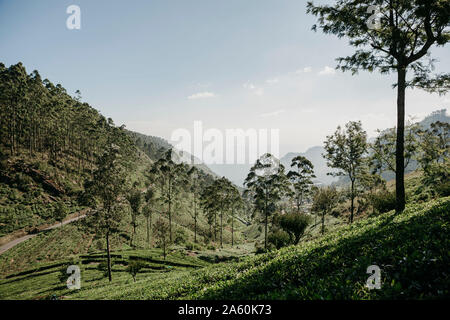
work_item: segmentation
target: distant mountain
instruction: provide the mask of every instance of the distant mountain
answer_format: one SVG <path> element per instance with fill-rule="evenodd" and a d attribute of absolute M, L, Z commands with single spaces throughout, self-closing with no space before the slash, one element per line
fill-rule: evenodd
<path fill-rule="evenodd" d="M 418 123 L 420 127 L 425 130 L 430 128 L 432 123 L 439 121 L 446 123 L 450 123 L 450 118 L 447 114 L 447 109 L 440 109 L 442 110 L 437 110 L 433 112 Z M 413 159 L 412 158 L 405 169 L 405 174 L 412 172 L 418 169 L 419 165 L 416 160 Z M 395 179 L 395 173 L 392 171 L 384 171 L 381 176 L 387 181 Z M 339 178 L 338 184 L 348 183 L 349 181 L 348 177 L 343 176 Z M 372 137 L 367 140 L 371 143 L 375 141 L 375 137 Z M 390 130 L 387 129 L 383 131 Z"/>
<path fill-rule="evenodd" d="M 292 152 L 288 153 L 279 160 L 285 167 L 288 172 L 291 167 L 291 162 L 293 158 L 300 155 L 305 157 L 313 163 L 314 167 L 314 171 L 317 178 L 313 181 L 317 184 L 321 183 L 327 185 L 333 182 L 337 181 L 337 179 L 326 174 L 331 171 L 330 168 L 327 167 L 326 162 L 322 155 L 325 151 L 323 147 L 319 146 L 315 146 L 310 148 L 304 153 L 296 153 Z"/>
<path fill-rule="evenodd" d="M 289 172 L 292 159 L 299 155 L 305 156 L 307 158 L 313 163 L 316 176 L 315 183 L 322 183 L 328 185 L 332 183 L 345 183 L 345 177 L 341 177 L 340 179 L 329 176 L 326 174 L 332 170 L 326 166 L 326 162 L 322 155 L 325 151 L 322 146 L 314 146 L 302 153 L 294 152 L 290 152 L 283 156 L 280 161 Z M 213 165 L 213 164 L 208 166 L 221 176 L 225 176 L 232 181 L 238 186 L 242 186 L 245 179 L 251 167 L 251 164 L 242 164 L 238 165 L 228 164 Z M 450 123 L 450 118 L 447 114 L 447 109 L 441 109 L 433 112 L 418 123 L 424 128 L 429 128 L 431 123 L 438 121 Z M 406 170 L 408 172 L 414 171 L 417 167 L 416 161 L 411 161 Z M 394 178 L 394 174 L 391 172 L 384 172 L 383 177 L 387 180 Z M 375 137 L 367 139 L 371 142 L 375 141 Z"/>
<path fill-rule="evenodd" d="M 450 116 L 447 115 L 447 109 L 442 109 L 433 112 L 418 123 L 424 128 L 429 128 L 431 124 L 438 121 L 446 123 L 450 123 Z"/>
<path fill-rule="evenodd" d="M 127 130 L 127 134 L 132 137 L 135 143 L 141 151 L 142 150 L 152 161 L 156 161 L 162 157 L 166 151 L 172 148 L 176 150 L 168 141 L 162 138 L 154 136 L 150 136 L 146 135 L 136 132 Z M 217 178 L 217 174 L 214 172 L 207 166 L 198 159 L 192 155 L 188 153 L 184 153 L 177 152 L 181 155 L 186 158 L 190 158 L 193 163 L 195 163 L 195 166 L 204 172 L 213 176 Z"/>
<path fill-rule="evenodd" d="M 208 166 L 215 172 L 219 175 L 227 178 L 239 187 L 243 187 L 244 180 L 247 176 L 252 165 L 250 164 L 209 164 Z"/>
<path fill-rule="evenodd" d="M 286 172 L 290 170 L 291 161 L 295 157 L 299 155 L 305 156 L 307 158 L 313 163 L 316 176 L 315 183 L 330 184 L 338 179 L 326 175 L 331 170 L 326 166 L 326 162 L 321 155 L 324 151 L 323 147 L 317 146 L 309 148 L 305 153 L 299 153 L 289 152 L 279 160 L 286 168 Z M 244 181 L 252 165 L 253 164 L 212 164 L 208 166 L 215 172 L 222 176 L 225 176 L 239 186 L 243 186 Z"/>

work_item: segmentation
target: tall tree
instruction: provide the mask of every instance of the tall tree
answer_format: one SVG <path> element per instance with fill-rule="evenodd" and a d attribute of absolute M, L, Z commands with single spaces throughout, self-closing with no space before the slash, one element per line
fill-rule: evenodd
<path fill-rule="evenodd" d="M 450 87 L 450 74 L 440 74 L 432 78 L 433 61 L 428 55 L 432 46 L 444 46 L 450 39 L 448 28 L 450 24 L 450 1 L 442 0 L 339 0 L 333 5 L 315 5 L 310 1 L 307 5 L 307 12 L 318 17 L 318 25 L 313 25 L 313 31 L 319 27 L 325 34 L 333 34 L 341 38 L 349 38 L 349 45 L 356 47 L 356 52 L 350 56 L 338 58 L 338 67 L 343 71 L 351 71 L 354 75 L 360 70 L 366 70 L 372 72 L 376 70 L 384 74 L 392 72 L 397 73 L 397 124 L 396 147 L 396 212 L 403 212 L 405 205 L 404 170 L 404 137 L 405 115 L 405 94 L 406 88 L 416 86 L 432 92 L 445 93 Z M 378 11 L 381 16 L 378 24 L 375 18 L 374 11 Z M 407 81 L 407 72 L 413 72 L 412 80 Z"/>
<path fill-rule="evenodd" d="M 197 243 L 197 228 L 198 224 L 199 202 L 199 196 L 201 192 L 200 186 L 199 183 L 199 170 L 194 166 L 189 170 L 188 174 L 191 178 L 190 189 L 192 196 L 193 201 L 192 202 L 192 212 L 191 214 L 194 221 L 194 242 Z"/>
<path fill-rule="evenodd" d="M 330 213 L 331 209 L 335 206 L 338 200 L 338 193 L 335 187 L 326 187 L 322 188 L 318 188 L 313 198 L 312 211 L 321 214 L 321 233 L 324 234 L 325 230 L 325 218 L 326 214 Z"/>
<path fill-rule="evenodd" d="M 345 129 L 343 129 L 339 126 L 333 135 L 327 137 L 327 139 L 324 143 L 326 152 L 324 156 L 327 161 L 327 165 L 331 168 L 338 169 L 328 174 L 335 176 L 346 176 L 349 178 L 351 186 L 350 196 L 351 200 L 351 208 L 350 223 L 353 223 L 354 209 L 354 200 L 356 196 L 356 192 L 355 183 L 359 172 L 364 164 L 364 156 L 367 150 L 367 137 L 366 132 L 362 129 L 361 122 L 357 122 L 351 121 L 345 125 Z"/>
<path fill-rule="evenodd" d="M 297 156 L 292 159 L 291 166 L 292 170 L 288 172 L 287 176 L 293 185 L 295 202 L 296 201 L 297 213 L 300 213 L 300 209 L 303 203 L 304 197 L 310 190 L 313 184 L 312 179 L 316 177 L 314 174 L 314 167 L 312 163 L 305 157 L 301 156 Z"/>
<path fill-rule="evenodd" d="M 152 221 L 152 217 L 155 198 L 155 194 L 154 190 L 150 187 L 146 190 L 145 197 L 145 201 L 146 201 L 145 205 L 143 209 L 143 215 L 145 216 L 146 220 L 146 224 L 147 242 L 150 246 L 150 236 Z"/>
<path fill-rule="evenodd" d="M 169 237 L 170 226 L 169 223 L 160 216 L 156 222 L 155 221 L 154 229 L 156 233 L 155 234 L 159 246 L 163 251 L 163 255 L 165 261 L 166 258 L 166 251 L 170 240 Z"/>
<path fill-rule="evenodd" d="M 106 239 L 106 243 L 108 275 L 109 281 L 112 281 L 110 246 L 110 236 L 119 231 L 119 226 L 124 214 L 123 208 L 124 208 L 123 202 L 125 194 L 125 187 L 127 174 L 126 173 L 120 147 L 112 142 L 109 146 L 98 160 L 97 167 L 92 180 L 86 184 L 86 191 L 100 201 L 100 208 L 87 221 L 88 224 L 94 227 L 97 232 L 104 235 Z"/>
<path fill-rule="evenodd" d="M 138 224 L 138 217 L 140 216 L 141 212 L 141 208 L 143 200 L 142 192 L 139 189 L 135 183 L 133 186 L 126 196 L 131 208 L 131 224 L 133 229 L 132 234 L 130 241 L 130 245 L 132 248 L 133 244 L 133 241 L 136 235 L 136 228 Z"/>
<path fill-rule="evenodd" d="M 165 154 L 164 157 L 158 160 L 154 165 L 151 171 L 154 176 L 155 174 L 161 185 L 161 191 L 160 200 L 167 205 L 167 213 L 169 221 L 169 234 L 170 242 L 172 242 L 172 222 L 173 214 L 172 209 L 177 199 L 176 196 L 181 186 L 185 184 L 186 180 L 186 167 L 182 164 L 177 164 L 172 158 L 173 152 L 170 148 Z"/>
<path fill-rule="evenodd" d="M 251 195 L 255 207 L 264 217 L 264 246 L 267 251 L 267 241 L 269 216 L 275 212 L 276 206 L 283 196 L 285 194 L 289 191 L 288 179 L 284 173 L 284 166 L 276 159 L 272 155 L 267 153 L 260 157 L 252 167 L 244 183 L 247 189 L 245 192 Z"/>
<path fill-rule="evenodd" d="M 376 173 L 378 170 L 381 174 L 384 171 L 389 171 L 396 172 L 396 133 L 395 129 L 388 129 L 383 131 L 378 130 L 378 135 L 373 142 L 369 144 L 370 158 L 371 165 Z M 406 169 L 417 152 L 418 144 L 417 142 L 418 124 L 408 124 L 405 129 L 404 150 L 404 170 Z"/>

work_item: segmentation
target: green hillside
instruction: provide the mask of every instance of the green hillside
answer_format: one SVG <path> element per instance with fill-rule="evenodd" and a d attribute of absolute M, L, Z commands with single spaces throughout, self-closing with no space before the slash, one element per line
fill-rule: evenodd
<path fill-rule="evenodd" d="M 258 256 L 242 258 L 242 262 L 224 262 L 210 266 L 198 255 L 193 257 L 176 250 L 166 263 L 161 263 L 159 250 L 117 251 L 114 272 L 120 275 L 109 285 L 95 266 L 100 262 L 98 252 L 76 257 L 82 261 L 83 286 L 81 290 L 74 292 L 65 288 L 57 278 L 64 262 L 43 265 L 27 272 L 12 274 L 0 281 L 0 297 L 8 299 L 17 298 L 47 298 L 54 294 L 64 299 L 353 299 L 409 299 L 448 298 L 450 281 L 448 273 L 450 238 L 450 196 L 421 204 L 410 205 L 401 216 L 391 212 L 376 217 L 358 221 L 351 226 L 343 226 L 322 237 L 293 246 Z M 382 289 L 369 291 L 365 286 L 367 278 L 366 268 L 374 263 L 382 269 Z M 134 283 L 130 275 L 124 271 L 128 256 L 134 256 L 147 260 L 147 265 Z"/>

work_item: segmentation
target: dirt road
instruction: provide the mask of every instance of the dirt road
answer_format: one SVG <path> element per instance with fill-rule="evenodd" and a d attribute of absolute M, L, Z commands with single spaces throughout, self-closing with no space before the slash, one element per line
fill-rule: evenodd
<path fill-rule="evenodd" d="M 73 222 L 83 218 L 86 217 L 86 214 L 83 214 L 76 217 L 68 219 L 62 222 L 62 224 L 60 223 L 55 224 L 42 230 L 35 234 L 29 234 L 13 240 L 1 246 L 0 247 L 0 255 L 17 245 L 25 241 L 38 235 L 39 233 L 54 229 Z"/>

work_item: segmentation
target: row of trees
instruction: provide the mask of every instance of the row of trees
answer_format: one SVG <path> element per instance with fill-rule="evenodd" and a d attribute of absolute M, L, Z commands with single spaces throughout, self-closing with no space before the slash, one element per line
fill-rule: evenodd
<path fill-rule="evenodd" d="M 0 144 L 8 151 L 10 156 L 17 156 L 24 153 L 34 156 L 38 153 L 54 164 L 68 156 L 75 157 L 79 173 L 86 169 L 93 170 L 96 160 L 102 153 L 112 134 L 117 136 L 119 130 L 122 139 L 127 139 L 123 128 L 116 128 L 111 119 L 107 119 L 88 104 L 81 102 L 80 91 L 76 92 L 75 97 L 70 96 L 60 84 L 55 85 L 47 79 L 43 80 L 37 70 L 28 75 L 21 62 L 6 69 L 4 64 L 0 63 Z"/>
<path fill-rule="evenodd" d="M 269 154 L 263 155 L 250 170 L 245 182 L 246 189 L 244 193 L 251 199 L 254 210 L 262 214 L 264 226 L 264 247 L 267 248 L 269 219 L 274 213 L 282 211 L 282 202 L 288 200 L 288 208 L 295 208 L 293 216 L 287 216 L 273 219 L 274 231 L 278 236 L 272 235 L 272 239 L 278 244 L 287 242 L 295 243 L 299 240 L 292 241 L 292 233 L 289 240 L 289 229 L 287 221 L 297 221 L 297 230 L 304 230 L 306 218 L 300 216 L 307 211 L 302 209 L 302 205 L 306 199 L 313 201 L 310 211 L 321 215 L 323 234 L 325 217 L 337 203 L 345 202 L 347 197 L 350 203 L 349 208 L 350 213 L 349 222 L 353 222 L 357 206 L 359 212 L 363 207 L 364 199 L 372 203 L 376 200 L 375 193 L 380 190 L 386 190 L 386 181 L 381 175 L 387 171 L 397 172 L 395 147 L 396 132 L 393 128 L 380 132 L 376 139 L 370 144 L 367 140 L 367 135 L 359 121 L 351 121 L 343 127 L 339 126 L 333 134 L 327 137 L 324 143 L 325 152 L 323 155 L 332 171 L 327 174 L 337 177 L 341 177 L 342 189 L 348 187 L 349 191 L 344 193 L 333 187 L 324 187 L 318 188 L 313 185 L 314 171 L 312 163 L 307 159 L 301 156 L 292 159 L 291 170 L 286 173 L 284 167 L 273 157 Z M 449 131 L 450 127 L 448 123 L 437 121 L 426 128 L 418 124 L 408 124 L 407 131 L 405 162 L 402 168 L 406 167 L 413 161 L 421 166 L 426 180 L 436 185 L 440 180 L 444 184 L 449 171 L 448 156 L 450 149 Z M 286 234 L 281 238 L 281 229 Z M 355 205 L 358 197 L 358 206 Z"/>

